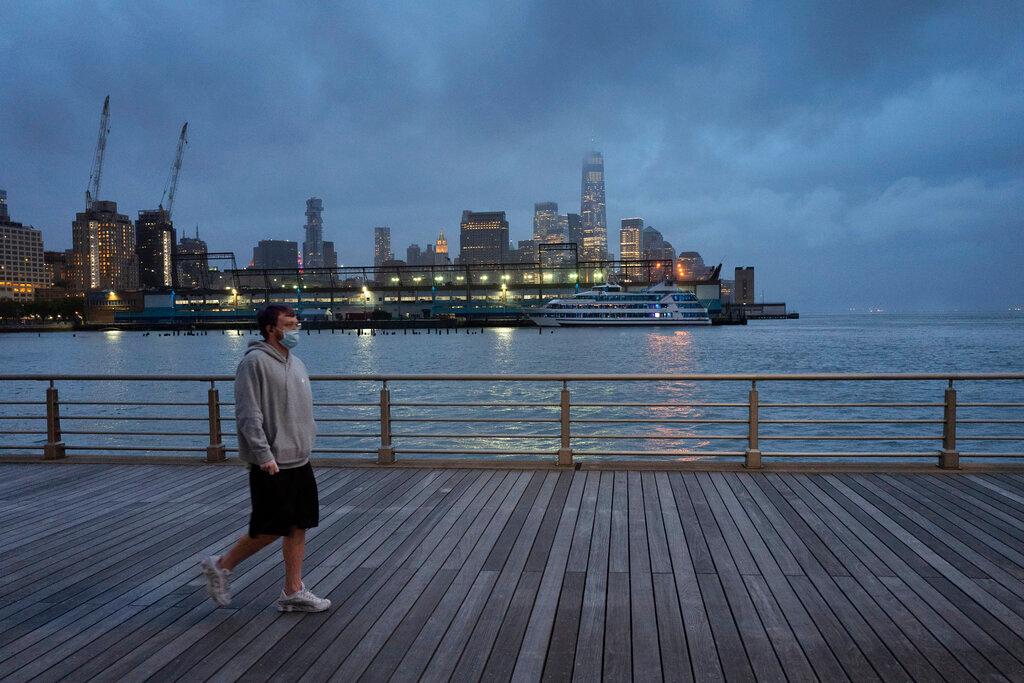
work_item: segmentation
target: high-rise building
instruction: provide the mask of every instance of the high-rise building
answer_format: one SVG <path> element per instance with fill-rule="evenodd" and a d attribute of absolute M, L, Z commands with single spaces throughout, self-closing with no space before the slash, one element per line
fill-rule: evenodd
<path fill-rule="evenodd" d="M 460 226 L 460 263 L 465 264 L 496 264 L 507 261 L 509 247 L 509 226 L 504 211 L 496 212 L 475 212 L 464 209 Z"/>
<path fill-rule="evenodd" d="M 534 243 L 559 243 L 565 241 L 565 232 L 561 230 L 559 219 L 557 203 L 553 202 L 534 203 L 533 238 Z"/>
<path fill-rule="evenodd" d="M 178 287 L 187 288 L 205 288 L 209 286 L 209 267 L 207 258 L 208 250 L 207 244 L 199 236 L 198 224 L 194 238 L 182 236 L 177 247 L 177 267 Z"/>
<path fill-rule="evenodd" d="M 582 168 L 581 200 L 582 233 L 581 258 L 585 260 L 602 260 L 607 258 L 607 233 L 604 168 L 603 158 L 601 152 L 593 151 L 584 160 Z"/>
<path fill-rule="evenodd" d="M 739 304 L 751 304 L 755 303 L 755 292 L 754 267 L 736 267 L 734 273 L 733 302 Z"/>
<path fill-rule="evenodd" d="M 67 288 L 69 283 L 71 250 L 63 251 L 44 251 L 44 268 L 48 287 L 55 288 Z"/>
<path fill-rule="evenodd" d="M 374 227 L 374 267 L 381 267 L 385 262 L 394 260 L 394 255 L 391 249 L 391 241 L 390 228 L 386 226 Z"/>
<path fill-rule="evenodd" d="M 409 265 L 414 265 L 416 266 L 421 265 L 422 251 L 419 245 L 414 243 L 408 246 L 406 252 L 406 263 Z"/>
<path fill-rule="evenodd" d="M 144 289 L 152 289 L 176 286 L 176 275 L 173 268 L 176 248 L 176 234 L 169 213 L 164 209 L 140 211 L 135 225 L 136 235 L 136 252 L 139 263 L 139 286 Z"/>
<path fill-rule="evenodd" d="M 444 261 L 447 260 L 448 250 L 448 244 L 442 229 L 439 233 L 436 243 L 435 249 L 436 253 L 445 257 Z"/>
<path fill-rule="evenodd" d="M 338 256 L 333 241 L 323 241 L 324 267 L 333 269 L 338 267 Z"/>
<path fill-rule="evenodd" d="M 305 237 L 302 247 L 302 265 L 304 269 L 325 267 L 325 249 L 323 239 L 323 224 L 322 220 L 323 204 L 320 198 L 312 197 L 306 200 L 306 210 Z"/>
<path fill-rule="evenodd" d="M 564 216 L 566 228 L 567 242 L 576 244 L 579 250 L 582 247 L 583 236 L 582 231 L 582 218 L 579 214 L 569 213 Z"/>
<path fill-rule="evenodd" d="M 624 219 L 621 220 L 619 245 L 620 249 L 620 260 L 625 261 L 639 261 L 641 257 L 641 235 L 644 228 L 644 219 L 637 217 Z M 632 277 L 640 274 L 643 269 L 638 265 L 626 265 L 623 273 Z"/>
<path fill-rule="evenodd" d="M 298 243 L 294 241 L 282 240 L 261 240 L 253 251 L 253 266 L 258 269 L 296 269 L 298 265 Z"/>
<path fill-rule="evenodd" d="M 138 258 L 135 251 L 136 243 L 135 229 L 128 216 L 118 213 L 116 201 L 94 200 L 87 210 L 77 214 L 72 226 L 72 238 L 74 254 L 73 267 L 76 279 L 75 288 L 81 291 L 104 290 L 138 290 L 139 274 Z"/>
<path fill-rule="evenodd" d="M 665 241 L 661 232 L 650 226 L 646 226 L 641 232 L 641 255 L 644 260 L 661 260 L 669 262 L 667 267 L 671 269 L 676 253 L 673 247 L 669 242 Z"/>
<path fill-rule="evenodd" d="M 538 262 L 538 250 L 536 240 L 518 240 L 516 251 L 519 263 L 534 264 Z"/>
<path fill-rule="evenodd" d="M 696 280 L 705 278 L 710 272 L 711 269 L 706 266 L 699 252 L 691 251 L 685 251 L 678 254 L 676 260 L 676 274 L 677 280 Z"/>
<path fill-rule="evenodd" d="M 10 220 L 6 202 L 6 193 L 0 190 L 0 299 L 11 299 L 22 302 L 32 302 L 38 290 L 46 288 L 49 284 L 46 274 L 41 231 Z"/>

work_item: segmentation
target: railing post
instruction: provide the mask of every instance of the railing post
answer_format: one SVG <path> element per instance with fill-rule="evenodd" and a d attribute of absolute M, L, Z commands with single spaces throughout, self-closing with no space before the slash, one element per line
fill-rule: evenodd
<path fill-rule="evenodd" d="M 208 412 L 209 442 L 206 459 L 208 463 L 222 462 L 226 460 L 226 455 L 222 435 L 219 392 L 213 380 L 208 391 Z"/>
<path fill-rule="evenodd" d="M 942 450 L 939 455 L 938 464 L 941 469 L 960 469 L 959 455 L 956 444 L 956 392 L 953 386 L 953 381 L 949 379 L 949 384 L 945 391 L 944 399 L 943 445 Z"/>
<path fill-rule="evenodd" d="M 570 396 L 566 381 L 563 381 L 563 385 L 560 393 L 560 447 L 558 453 L 558 466 L 573 466 L 573 453 L 571 448 L 570 413 Z"/>
<path fill-rule="evenodd" d="M 761 469 L 761 452 L 759 448 L 759 401 L 756 380 L 751 382 L 751 388 L 749 392 L 748 442 L 748 446 L 745 452 L 745 459 L 744 464 L 746 468 L 753 469 Z"/>
<path fill-rule="evenodd" d="M 378 464 L 384 465 L 393 464 L 395 460 L 395 454 L 391 439 L 390 393 L 388 387 L 386 379 L 382 385 L 380 393 L 380 436 L 381 442 L 378 451 Z"/>
<path fill-rule="evenodd" d="M 58 391 L 52 379 L 46 391 L 47 442 L 44 446 L 43 456 L 45 460 L 61 459 L 66 457 L 65 446 L 62 440 L 60 421 Z"/>

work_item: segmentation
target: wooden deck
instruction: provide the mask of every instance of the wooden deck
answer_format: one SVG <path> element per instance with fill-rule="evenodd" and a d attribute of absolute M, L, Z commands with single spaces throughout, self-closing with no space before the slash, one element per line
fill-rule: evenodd
<path fill-rule="evenodd" d="M 330 612 L 313 615 L 280 614 L 272 607 L 283 578 L 277 547 L 255 556 L 234 575 L 232 608 L 215 609 L 198 574 L 198 558 L 227 547 L 247 525 L 248 493 L 242 468 L 218 466 L 0 464 L 0 678 L 9 679 L 300 680 L 637 680 L 1024 680 L 1024 474 L 768 474 L 725 472 L 525 471 L 466 469 L 319 469 L 322 525 L 309 537 L 306 584 L 335 603 Z"/>

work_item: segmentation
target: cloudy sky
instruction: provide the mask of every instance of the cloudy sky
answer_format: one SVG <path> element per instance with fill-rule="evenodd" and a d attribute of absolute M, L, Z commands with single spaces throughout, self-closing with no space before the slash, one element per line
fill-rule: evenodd
<path fill-rule="evenodd" d="M 461 210 L 506 210 L 513 240 L 529 238 L 533 202 L 557 201 L 562 212 L 579 210 L 580 162 L 593 143 L 605 155 L 609 236 L 616 252 L 620 219 L 641 215 L 680 250 L 699 250 L 709 263 L 757 266 L 757 291 L 808 313 L 878 306 L 897 311 L 1001 309 L 1024 302 L 1024 8 L 1020 2 L 737 2 L 466 2 L 216 3 L 0 2 L 0 187 L 8 191 L 12 218 L 42 229 L 47 249 L 70 247 L 70 223 L 83 204 L 104 94 L 111 97 L 112 119 L 101 194 L 130 215 L 158 205 L 182 121 L 189 121 L 190 137 L 173 217 L 180 232 L 198 229 L 213 250 L 232 250 L 246 263 L 258 238 L 302 239 L 304 201 L 311 195 L 325 200 L 325 238 L 335 240 L 345 265 L 371 262 L 373 225 L 391 225 L 395 250 L 433 239 L 443 227 L 455 251 Z"/>

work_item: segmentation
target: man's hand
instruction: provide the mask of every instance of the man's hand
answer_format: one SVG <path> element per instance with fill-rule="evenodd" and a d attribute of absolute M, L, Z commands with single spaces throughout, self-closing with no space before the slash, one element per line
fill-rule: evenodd
<path fill-rule="evenodd" d="M 272 461 L 260 465 L 261 470 L 273 475 L 279 472 L 279 468 L 277 462 L 272 460 Z"/>

